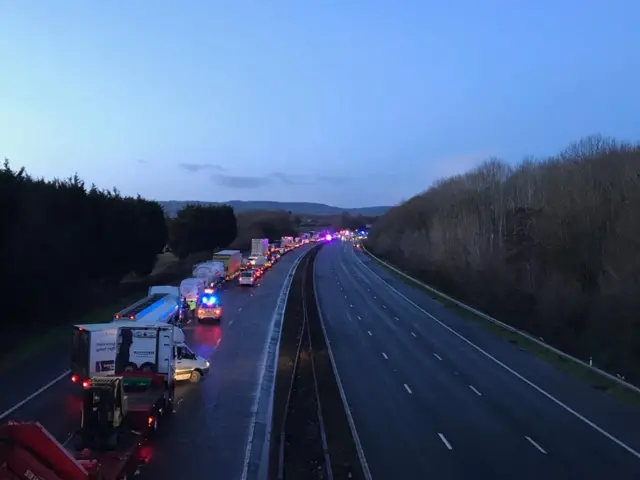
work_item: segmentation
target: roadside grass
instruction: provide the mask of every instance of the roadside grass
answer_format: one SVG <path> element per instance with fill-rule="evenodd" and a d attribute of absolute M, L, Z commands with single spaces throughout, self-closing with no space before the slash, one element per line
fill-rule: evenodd
<path fill-rule="evenodd" d="M 70 326 L 78 324 L 107 323 L 111 321 L 114 314 L 146 295 L 149 286 L 153 284 L 177 284 L 184 277 L 188 263 L 178 261 L 177 257 L 170 253 L 159 254 L 156 265 L 152 273 L 147 278 L 129 278 L 122 281 L 120 293 L 113 296 L 106 302 L 82 314 L 65 324 L 53 326 L 42 333 L 17 344 L 13 348 L 0 352 L 0 372 L 4 371 L 19 363 L 23 362 L 37 353 L 65 340 L 65 336 L 70 338 Z"/>
<path fill-rule="evenodd" d="M 581 381 L 592 388 L 613 396 L 618 399 L 628 404 L 640 407 L 640 393 L 626 387 L 572 360 L 558 354 L 534 342 L 529 339 L 489 321 L 463 308 L 447 299 L 399 274 L 390 268 L 365 249 L 360 249 L 374 261 L 386 270 L 409 286 L 419 289 L 446 308 L 454 312 L 462 318 L 472 321 L 488 330 L 494 335 L 527 352 L 545 361 L 557 369 Z M 392 265 L 400 270 L 398 266 Z"/>

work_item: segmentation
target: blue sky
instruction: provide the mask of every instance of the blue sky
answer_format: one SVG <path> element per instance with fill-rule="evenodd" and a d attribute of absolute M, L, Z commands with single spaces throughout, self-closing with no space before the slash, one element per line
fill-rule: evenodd
<path fill-rule="evenodd" d="M 179 1 L 3 0 L 0 4 L 0 153 L 37 176 L 62 177 L 76 172 L 88 182 L 155 199 L 316 201 L 347 207 L 397 203 L 428 187 L 437 178 L 465 171 L 490 155 L 517 162 L 525 155 L 551 155 L 584 135 L 600 133 L 626 140 L 640 140 L 640 37 L 638 1 L 519 0 L 399 1 L 326 0 L 220 2 L 199 0 Z"/>

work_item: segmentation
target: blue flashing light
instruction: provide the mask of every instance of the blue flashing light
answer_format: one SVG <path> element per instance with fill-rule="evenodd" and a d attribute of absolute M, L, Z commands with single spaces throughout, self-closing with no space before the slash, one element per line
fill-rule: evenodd
<path fill-rule="evenodd" d="M 217 297 L 213 296 L 209 296 L 207 297 L 203 297 L 201 302 L 209 306 L 212 305 L 216 304 L 218 300 Z"/>

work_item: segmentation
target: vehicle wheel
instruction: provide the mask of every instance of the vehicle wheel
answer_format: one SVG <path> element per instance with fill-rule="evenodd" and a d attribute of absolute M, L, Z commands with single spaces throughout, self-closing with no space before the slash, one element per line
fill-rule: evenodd
<path fill-rule="evenodd" d="M 199 382 L 201 378 L 201 375 L 199 371 L 195 370 L 191 372 L 191 375 L 189 379 L 190 383 L 194 383 L 194 384 Z"/>
<path fill-rule="evenodd" d="M 127 363 L 124 369 L 125 372 L 135 372 L 138 368 L 137 364 L 132 362 L 128 363 Z"/>

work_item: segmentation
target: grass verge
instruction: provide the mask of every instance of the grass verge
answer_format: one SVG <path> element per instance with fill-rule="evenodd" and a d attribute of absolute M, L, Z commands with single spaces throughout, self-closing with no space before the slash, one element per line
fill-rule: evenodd
<path fill-rule="evenodd" d="M 451 310 L 464 319 L 470 320 L 490 331 L 494 335 L 516 346 L 521 350 L 532 354 L 548 363 L 558 370 L 571 376 L 581 381 L 592 388 L 610 395 L 628 404 L 640 407 L 640 393 L 626 387 L 570 359 L 556 353 L 538 344 L 523 336 L 502 327 L 457 305 L 446 298 L 401 275 L 366 250 L 361 250 L 386 270 L 409 286 L 419 289 L 446 308 Z M 394 265 L 392 265 L 399 270 L 403 270 Z"/>
<path fill-rule="evenodd" d="M 111 321 L 113 314 L 138 300 L 146 295 L 149 285 L 156 284 L 175 284 L 187 274 L 189 261 L 179 262 L 177 258 L 170 253 L 159 255 L 154 271 L 148 277 L 141 279 L 129 279 L 122 282 L 121 293 L 111 297 L 109 301 L 97 306 L 83 314 L 75 316 L 73 320 L 65 324 L 56 325 L 43 331 L 41 335 L 31 336 L 24 341 L 17 344 L 12 348 L 0 353 L 0 373 L 9 369 L 13 366 L 25 361 L 37 353 L 46 349 L 70 337 L 69 330 L 70 326 L 76 324 L 105 323 Z"/>

